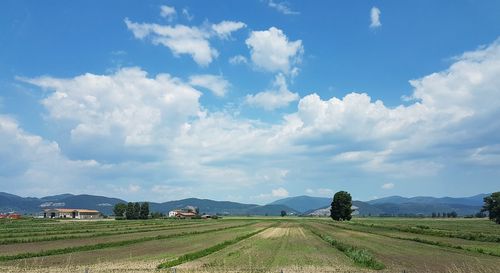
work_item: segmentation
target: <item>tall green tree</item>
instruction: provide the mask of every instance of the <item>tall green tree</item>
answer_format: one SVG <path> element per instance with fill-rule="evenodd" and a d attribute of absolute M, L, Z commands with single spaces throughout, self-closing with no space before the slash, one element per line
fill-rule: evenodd
<path fill-rule="evenodd" d="M 283 217 L 287 215 L 287 212 L 285 210 L 281 210 L 280 215 Z"/>
<path fill-rule="evenodd" d="M 116 215 L 114 216 L 119 218 L 123 217 L 127 209 L 127 205 L 124 203 L 116 203 L 113 209 L 113 214 Z"/>
<path fill-rule="evenodd" d="M 352 217 L 351 215 L 352 211 L 351 206 L 352 208 L 352 198 L 350 194 L 348 192 L 344 191 L 339 191 L 334 195 L 333 200 L 331 204 L 331 210 L 330 208 L 331 213 L 330 215 L 333 220 L 340 221 L 346 220 L 349 221 Z"/>
<path fill-rule="evenodd" d="M 140 213 L 141 207 L 139 202 L 135 202 L 134 205 L 133 214 L 133 218 L 131 219 L 139 219 L 140 217 Z"/>
<path fill-rule="evenodd" d="M 149 213 L 149 203 L 147 202 L 145 202 L 141 204 L 140 209 L 140 219 L 148 219 Z"/>
<path fill-rule="evenodd" d="M 132 202 L 128 202 L 126 210 L 126 219 L 129 220 L 134 219 L 134 204 Z"/>
<path fill-rule="evenodd" d="M 484 212 L 488 212 L 489 216 L 489 219 L 495 221 L 495 223 L 500 224 L 500 192 L 495 192 L 491 194 L 491 195 L 484 198 L 484 203 L 483 207 L 481 211 Z"/>

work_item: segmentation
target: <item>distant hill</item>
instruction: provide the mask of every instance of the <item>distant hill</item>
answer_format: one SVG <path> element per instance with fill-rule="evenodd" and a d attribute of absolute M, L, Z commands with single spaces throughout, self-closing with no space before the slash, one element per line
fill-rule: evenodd
<path fill-rule="evenodd" d="M 61 207 L 70 208 L 81 208 L 98 210 L 107 215 L 111 215 L 113 206 L 118 203 L 126 203 L 127 201 L 120 199 L 101 196 L 64 194 L 39 198 L 23 197 L 6 193 L 0 192 L 0 212 L 8 212 L 13 211 L 25 214 L 37 214 L 47 208 L 57 208 Z M 206 199 L 189 198 L 180 200 L 172 201 L 161 203 L 150 202 L 150 211 L 167 213 L 171 210 L 183 208 L 187 206 L 194 206 L 199 208 L 200 212 L 209 214 L 238 215 L 280 215 L 281 210 L 285 210 L 288 213 L 299 214 L 301 213 L 284 205 L 266 205 L 262 206 L 254 204 L 247 204 L 225 201 L 217 201 Z"/>
<path fill-rule="evenodd" d="M 382 204 L 386 203 L 397 204 L 409 203 L 418 204 L 453 204 L 471 206 L 482 206 L 483 202 L 483 198 L 491 194 L 479 194 L 469 197 L 462 197 L 458 198 L 448 197 L 441 197 L 441 198 L 421 196 L 417 197 L 410 197 L 410 198 L 398 196 L 393 196 L 371 200 L 366 203 L 373 204 Z"/>
<path fill-rule="evenodd" d="M 330 206 L 332 199 L 330 198 L 319 197 L 315 197 L 307 196 L 303 195 L 303 196 L 290 197 L 282 199 L 276 200 L 268 205 L 285 205 L 293 209 L 303 213 L 307 211 L 316 209 L 328 206 Z"/>
<path fill-rule="evenodd" d="M 481 208 L 483 204 L 483 198 L 490 194 L 480 194 L 475 196 L 458 198 L 446 197 L 439 198 L 433 197 L 413 197 L 409 198 L 398 196 L 394 196 L 377 199 L 366 202 L 358 201 L 353 201 L 353 205 L 358 206 L 360 215 L 418 215 L 416 214 L 430 215 L 434 212 L 439 213 L 456 211 L 458 215 L 468 215 L 477 213 Z M 303 196 L 289 197 L 272 202 L 271 204 L 282 204 L 301 212 L 306 215 L 317 212 L 318 210 L 328 208 L 331 202 L 330 198 Z"/>

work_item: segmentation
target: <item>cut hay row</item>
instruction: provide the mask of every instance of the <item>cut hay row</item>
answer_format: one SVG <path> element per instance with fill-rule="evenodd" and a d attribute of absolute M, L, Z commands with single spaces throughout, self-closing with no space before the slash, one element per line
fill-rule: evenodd
<path fill-rule="evenodd" d="M 245 223 L 245 224 L 219 228 L 200 231 L 183 232 L 174 234 L 151 236 L 153 237 L 144 237 L 135 239 L 118 241 L 88 245 L 47 250 L 36 252 L 29 252 L 21 253 L 13 255 L 6 255 L 0 256 L 0 261 L 7 261 L 23 259 L 36 257 L 40 257 L 64 254 L 84 251 L 88 251 L 101 249 L 113 247 L 119 247 L 150 241 L 167 239 L 175 237 L 182 237 L 187 236 L 207 233 L 231 229 L 247 226 L 254 224 L 256 222 Z"/>
<path fill-rule="evenodd" d="M 351 222 L 350 225 L 357 225 L 366 227 L 377 228 L 392 230 L 411 233 L 428 235 L 444 237 L 465 239 L 466 240 L 488 242 L 500 242 L 500 235 L 494 234 L 488 234 L 480 232 L 472 232 L 456 231 L 431 228 L 427 226 L 423 225 L 403 227 L 399 226 L 394 226 L 375 224 L 369 224 L 357 222 Z"/>
<path fill-rule="evenodd" d="M 11 238 L 0 240 L 0 245 L 14 244 L 21 243 L 27 243 L 47 241 L 53 241 L 60 240 L 85 238 L 94 237 L 98 237 L 114 235 L 129 234 L 145 232 L 158 231 L 176 229 L 182 228 L 187 225 L 192 226 L 192 224 L 182 224 L 177 225 L 169 225 L 159 226 L 155 228 L 149 228 L 145 227 L 140 229 L 132 229 L 132 228 L 108 230 L 109 231 L 97 232 L 101 230 L 86 230 L 80 229 L 76 235 L 74 231 L 63 233 L 64 234 L 70 234 L 68 235 L 60 235 L 44 237 L 34 237 L 38 235 L 21 235 L 18 237 Z M 200 224 L 196 226 L 209 226 L 214 224 L 213 222 L 211 223 Z M 61 234 L 55 232 L 53 234 Z"/>
<path fill-rule="evenodd" d="M 376 259 L 368 250 L 359 248 L 345 243 L 335 239 L 327 235 L 321 233 L 310 226 L 306 227 L 314 234 L 340 251 L 353 260 L 355 264 L 372 269 L 379 270 L 384 269 L 385 265 L 381 262 Z"/>
<path fill-rule="evenodd" d="M 368 230 L 364 229 L 362 230 L 333 223 L 327 223 L 330 225 L 339 228 L 343 229 L 348 230 L 363 232 L 382 236 L 395 239 L 402 240 L 412 241 L 425 244 L 456 249 L 462 250 L 479 253 L 493 256 L 500 257 L 500 253 L 489 250 L 484 248 L 478 247 L 469 247 L 451 243 L 433 240 L 426 239 L 417 237 L 404 237 L 377 232 L 372 230 Z M 404 232 L 399 230 L 397 231 Z"/>
<path fill-rule="evenodd" d="M 205 249 L 185 254 L 176 258 L 176 259 L 172 260 L 162 263 L 157 266 L 158 269 L 170 268 L 178 265 L 204 257 L 221 250 L 229 246 L 251 237 L 271 227 L 265 227 L 265 228 L 243 235 L 230 240 L 225 241 Z"/>

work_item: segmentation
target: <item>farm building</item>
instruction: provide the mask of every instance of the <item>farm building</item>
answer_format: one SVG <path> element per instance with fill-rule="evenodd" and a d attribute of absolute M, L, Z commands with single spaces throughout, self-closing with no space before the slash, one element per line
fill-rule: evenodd
<path fill-rule="evenodd" d="M 174 210 L 169 212 L 169 217 L 187 218 L 190 218 L 196 216 L 196 213 L 192 212 L 190 212 L 183 210 Z"/>
<path fill-rule="evenodd" d="M 82 209 L 72 209 L 58 208 L 56 209 L 47 209 L 43 211 L 43 218 L 62 218 L 85 219 L 97 219 L 101 218 L 101 214 L 100 212 L 96 210 Z"/>
<path fill-rule="evenodd" d="M 16 213 L 8 213 L 6 214 L 0 214 L 0 219 L 20 219 L 21 217 L 21 215 Z"/>

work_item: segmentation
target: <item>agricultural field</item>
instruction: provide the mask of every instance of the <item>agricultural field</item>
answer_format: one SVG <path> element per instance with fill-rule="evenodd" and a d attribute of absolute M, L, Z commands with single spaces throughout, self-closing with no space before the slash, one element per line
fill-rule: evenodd
<path fill-rule="evenodd" d="M 222 219 L 200 220 L 173 219 L 125 221 L 104 220 L 100 221 L 8 220 L 0 222 L 0 272 L 215 272 L 423 272 L 494 273 L 500 268 L 500 226 L 486 220 L 470 219 L 414 219 L 392 218 L 355 218 L 349 222 L 335 222 L 327 218 L 259 217 L 229 218 Z"/>

